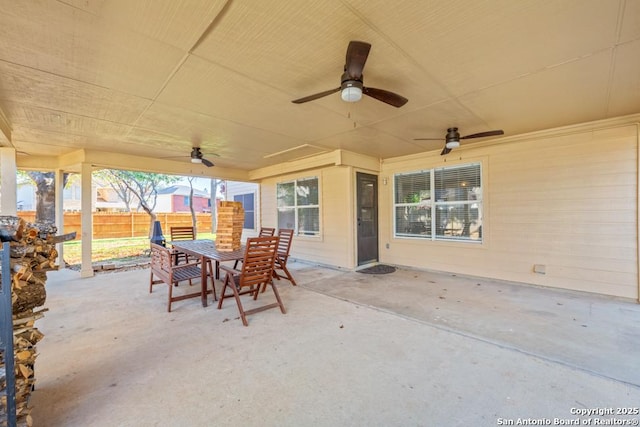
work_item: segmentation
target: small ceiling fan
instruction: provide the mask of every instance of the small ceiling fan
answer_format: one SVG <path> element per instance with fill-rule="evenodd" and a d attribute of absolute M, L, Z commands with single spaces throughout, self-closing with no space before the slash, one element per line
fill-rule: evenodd
<path fill-rule="evenodd" d="M 200 147 L 193 147 L 191 152 L 190 155 L 191 162 L 195 164 L 201 163 L 208 167 L 211 167 L 215 165 L 210 161 L 203 157 Z"/>
<path fill-rule="evenodd" d="M 371 44 L 359 41 L 351 41 L 348 46 L 346 57 L 346 61 L 341 79 L 341 83 L 340 87 L 291 101 L 294 103 L 299 104 L 318 99 L 340 91 L 342 99 L 347 102 L 355 102 L 360 100 L 363 94 L 395 107 L 400 107 L 407 103 L 407 99 L 395 93 L 381 89 L 366 87 L 363 84 L 363 69 L 369 54 L 371 48 Z"/>
<path fill-rule="evenodd" d="M 169 159 L 183 159 L 189 157 L 192 163 L 197 164 L 203 164 L 208 167 L 214 166 L 213 162 L 205 158 L 199 146 L 193 146 L 189 156 L 174 156 L 164 157 L 162 158 Z M 206 156 L 212 156 L 219 157 L 219 155 L 214 153 L 210 153 Z"/>
<path fill-rule="evenodd" d="M 447 133 L 445 136 L 445 146 L 440 154 L 445 155 L 452 151 L 452 149 L 456 148 L 460 146 L 460 140 L 465 139 L 479 138 L 483 137 L 503 135 L 505 131 L 501 130 L 495 130 L 477 133 L 460 137 L 457 127 L 452 127 L 447 129 Z M 439 140 L 442 138 L 416 138 L 413 140 Z"/>

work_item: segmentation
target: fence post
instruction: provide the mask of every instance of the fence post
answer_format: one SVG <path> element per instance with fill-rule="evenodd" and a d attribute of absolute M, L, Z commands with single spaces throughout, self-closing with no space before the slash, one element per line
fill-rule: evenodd
<path fill-rule="evenodd" d="M 167 212 L 163 214 L 164 218 L 164 225 L 163 229 L 165 230 L 169 230 L 169 225 Z"/>

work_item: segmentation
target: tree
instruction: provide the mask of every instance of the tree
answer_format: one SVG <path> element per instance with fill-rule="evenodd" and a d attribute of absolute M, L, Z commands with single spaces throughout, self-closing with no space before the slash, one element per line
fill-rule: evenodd
<path fill-rule="evenodd" d="M 210 187 L 211 217 L 212 233 L 215 233 L 217 229 L 217 194 L 219 188 L 223 194 L 226 190 L 226 181 L 215 179 L 217 178 L 211 178 L 210 183 Z"/>
<path fill-rule="evenodd" d="M 189 207 L 191 214 L 192 220 L 192 224 L 194 231 L 194 235 L 197 235 L 197 219 L 195 211 L 193 204 L 193 198 L 194 194 L 193 181 L 196 177 L 187 177 L 187 179 L 189 183 L 190 188 L 189 199 Z"/>
<path fill-rule="evenodd" d="M 125 206 L 126 212 L 131 212 L 131 205 L 134 200 L 137 200 L 135 195 L 123 181 L 118 179 L 114 179 L 111 174 L 112 170 L 102 170 L 94 172 L 94 176 L 99 179 L 105 182 L 115 191 L 118 198 L 124 202 Z"/>
<path fill-rule="evenodd" d="M 171 175 L 108 169 L 103 171 L 103 176 L 117 192 L 116 187 L 124 189 L 132 194 L 138 201 L 138 207 L 145 211 L 150 217 L 150 234 L 153 228 L 152 226 L 157 217 L 154 211 L 157 201 L 157 191 L 159 187 L 175 182 L 180 178 Z"/>
<path fill-rule="evenodd" d="M 27 171 L 26 175 L 32 180 L 36 187 L 36 222 L 55 223 L 55 176 L 54 172 L 31 171 Z M 63 173 L 63 187 L 66 186 L 69 175 L 68 173 Z"/>

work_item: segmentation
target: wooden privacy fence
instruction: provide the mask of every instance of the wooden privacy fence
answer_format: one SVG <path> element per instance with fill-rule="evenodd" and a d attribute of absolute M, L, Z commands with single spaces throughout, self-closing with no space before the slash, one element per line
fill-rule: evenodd
<path fill-rule="evenodd" d="M 148 237 L 151 229 L 150 218 L 148 214 L 135 212 L 127 213 L 94 212 L 93 217 L 93 239 L 111 238 Z M 191 213 L 157 213 L 157 220 L 161 223 L 163 234 L 167 237 L 171 226 L 192 226 Z M 76 232 L 77 236 L 78 241 L 81 236 L 81 212 L 64 212 L 64 230 L 59 230 L 58 234 Z M 197 231 L 203 233 L 211 233 L 211 213 L 196 213 Z M 17 216 L 29 222 L 35 222 L 35 211 L 20 211 Z"/>

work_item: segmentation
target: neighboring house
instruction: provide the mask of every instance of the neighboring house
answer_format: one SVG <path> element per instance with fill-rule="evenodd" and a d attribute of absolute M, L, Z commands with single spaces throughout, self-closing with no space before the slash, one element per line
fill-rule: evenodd
<path fill-rule="evenodd" d="M 185 185 L 173 185 L 159 190 L 158 189 L 156 206 L 154 211 L 158 213 L 177 212 L 190 212 L 189 202 L 190 196 L 190 187 Z M 211 199 L 210 195 L 207 191 L 199 190 L 194 188 L 193 192 L 193 206 L 196 213 L 207 212 L 211 212 Z"/>
<path fill-rule="evenodd" d="M 93 195 L 94 211 L 105 212 L 127 212 L 127 207 L 124 201 L 119 196 L 117 192 L 107 184 L 102 184 L 97 180 L 93 180 L 96 184 L 93 188 Z M 135 211 L 137 204 L 137 198 L 135 201 L 131 203 L 130 208 Z M 65 208 L 67 203 L 65 198 Z"/>
<path fill-rule="evenodd" d="M 126 204 L 119 197 L 115 190 L 108 185 L 94 178 L 92 192 L 92 211 L 107 212 L 126 212 Z M 34 211 L 36 208 L 36 186 L 30 181 L 26 181 L 18 185 L 17 191 L 18 211 Z M 65 187 L 63 191 L 63 209 L 66 211 L 81 211 L 81 186 L 79 180 L 70 180 Z M 132 210 L 136 208 L 137 204 L 131 206 Z"/>
<path fill-rule="evenodd" d="M 226 200 L 231 201 L 242 202 L 245 214 L 243 229 L 243 239 L 247 237 L 253 237 L 258 235 L 260 219 L 259 210 L 260 203 L 259 194 L 259 184 L 246 182 L 227 181 L 224 192 Z"/>
<path fill-rule="evenodd" d="M 23 182 L 17 184 L 17 211 L 34 211 L 36 207 L 35 186 L 30 182 Z"/>
<path fill-rule="evenodd" d="M 158 191 L 157 205 L 154 211 L 159 213 L 178 212 L 189 212 L 189 201 L 190 187 L 185 185 L 174 185 Z M 92 193 L 92 211 L 97 212 L 127 212 L 127 207 L 115 190 L 94 177 Z M 35 185 L 30 180 L 19 184 L 17 188 L 18 211 L 32 211 L 36 209 Z M 81 207 L 81 188 L 79 180 L 71 180 L 64 189 L 64 211 L 79 211 Z M 194 208 L 196 212 L 211 212 L 210 196 L 207 191 L 194 189 Z M 129 204 L 132 211 L 138 210 L 137 198 Z"/>
<path fill-rule="evenodd" d="M 78 179 L 68 183 L 63 190 L 63 201 L 64 205 L 63 209 L 69 211 L 79 211 L 81 208 L 81 187 Z M 98 185 L 97 181 L 93 181 L 94 186 Z M 91 205 L 95 207 L 95 203 Z"/>

